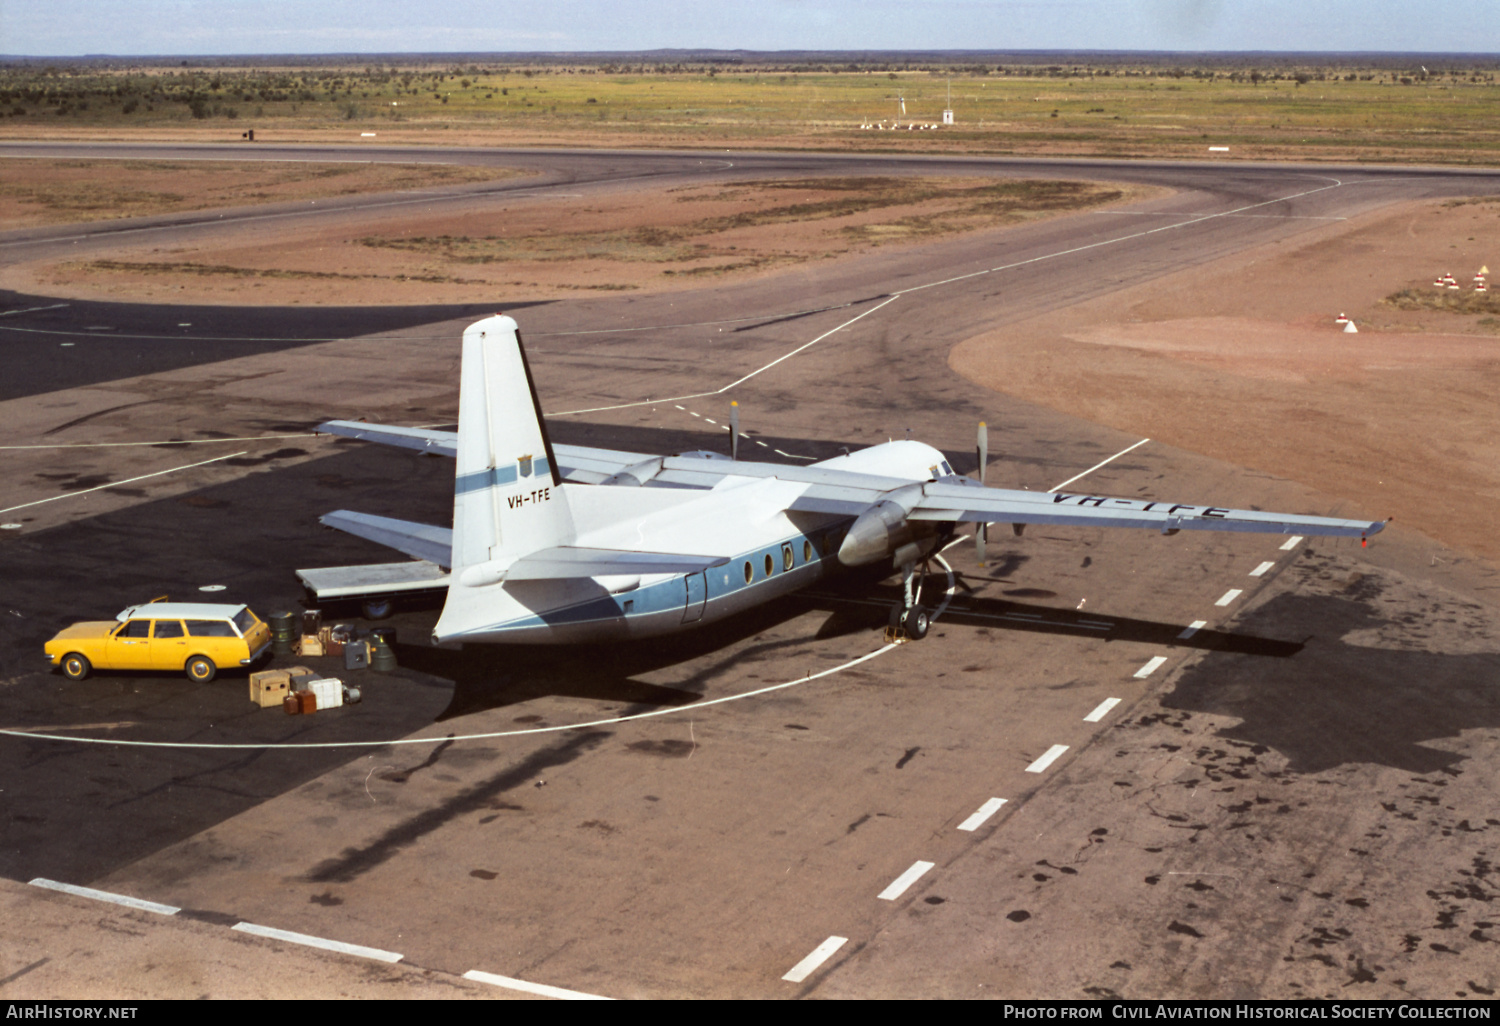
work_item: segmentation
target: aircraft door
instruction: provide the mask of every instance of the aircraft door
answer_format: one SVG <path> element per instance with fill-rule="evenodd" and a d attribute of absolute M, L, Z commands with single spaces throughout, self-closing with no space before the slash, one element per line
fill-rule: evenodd
<path fill-rule="evenodd" d="M 706 603 L 707 593 L 705 573 L 701 572 L 686 575 L 686 599 L 683 623 L 697 622 L 702 617 Z"/>

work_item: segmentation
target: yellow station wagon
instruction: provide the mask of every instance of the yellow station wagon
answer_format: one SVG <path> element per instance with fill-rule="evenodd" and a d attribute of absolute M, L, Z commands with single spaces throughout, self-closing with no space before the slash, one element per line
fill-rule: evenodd
<path fill-rule="evenodd" d="M 82 680 L 93 670 L 152 670 L 185 672 L 190 679 L 201 684 L 211 681 L 221 667 L 250 666 L 271 646 L 270 628 L 245 605 L 170 602 L 159 600 L 125 609 L 112 621 L 80 622 L 61 631 L 44 645 L 49 663 L 73 680 Z"/>

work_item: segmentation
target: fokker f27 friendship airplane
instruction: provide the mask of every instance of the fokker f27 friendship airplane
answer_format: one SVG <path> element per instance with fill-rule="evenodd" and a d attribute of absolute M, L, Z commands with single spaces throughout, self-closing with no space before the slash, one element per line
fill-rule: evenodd
<path fill-rule="evenodd" d="M 457 457 L 452 529 L 345 511 L 326 514 L 320 521 L 427 562 L 391 565 L 299 571 L 311 590 L 315 574 L 375 572 L 388 592 L 446 583 L 446 601 L 433 633 L 435 643 L 578 643 L 663 635 L 715 621 L 792 592 L 840 569 L 882 563 L 904 572 L 905 598 L 892 612 L 892 624 L 913 639 L 926 634 L 930 614 L 912 601 L 913 570 L 951 539 L 959 522 L 1129 527 L 1162 531 L 1206 530 L 1362 537 L 1379 532 L 1385 524 L 1185 504 L 989 488 L 955 473 L 941 452 L 917 441 L 893 441 L 803 467 L 751 462 L 703 451 L 664 457 L 550 443 L 515 320 L 498 314 L 471 325 L 463 335 L 458 432 L 448 432 L 330 420 L 317 431 Z M 402 580 L 401 567 L 419 568 Z"/>

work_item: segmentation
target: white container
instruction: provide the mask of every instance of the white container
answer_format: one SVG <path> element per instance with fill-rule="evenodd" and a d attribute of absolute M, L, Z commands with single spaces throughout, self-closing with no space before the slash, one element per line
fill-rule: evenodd
<path fill-rule="evenodd" d="M 343 690 L 342 681 L 336 678 L 324 678 L 311 681 L 307 686 L 315 696 L 318 711 L 341 706 L 343 702 Z"/>

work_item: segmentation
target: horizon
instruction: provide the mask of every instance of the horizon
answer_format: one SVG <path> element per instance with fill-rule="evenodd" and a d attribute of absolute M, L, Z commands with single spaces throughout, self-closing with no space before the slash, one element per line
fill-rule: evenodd
<path fill-rule="evenodd" d="M 780 53 L 921 52 L 1042 52 L 1493 55 L 1500 50 L 1500 32 L 1482 18 L 1434 15 L 1432 9 L 1390 0 L 1266 0 L 1250 5 L 1204 0 L 760 0 L 756 4 L 659 0 L 453 0 L 436 16 L 395 0 L 327 0 L 312 6 L 288 0 L 59 0 L 44 5 L 22 0 L 0 0 L 0 49 L 12 59 L 44 59 L 287 56 L 634 54 L 670 51 Z"/>

